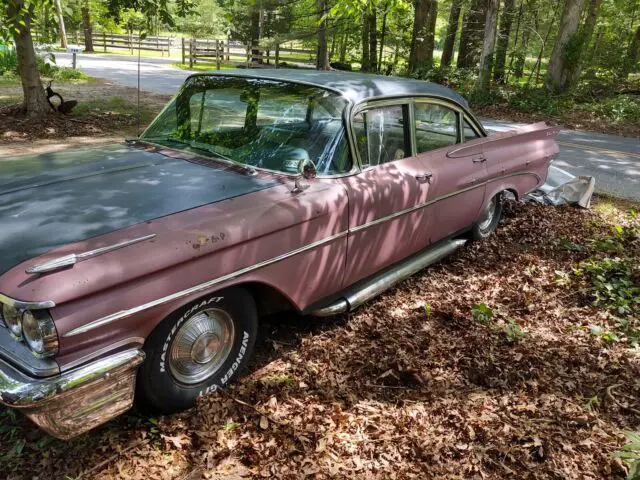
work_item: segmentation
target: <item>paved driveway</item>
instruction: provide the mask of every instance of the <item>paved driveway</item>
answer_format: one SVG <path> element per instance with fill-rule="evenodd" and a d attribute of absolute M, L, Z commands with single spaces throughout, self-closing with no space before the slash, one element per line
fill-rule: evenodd
<path fill-rule="evenodd" d="M 559 134 L 560 153 L 556 165 L 576 175 L 589 175 L 596 177 L 596 191 L 635 200 L 640 201 L 640 139 L 614 136 L 580 131 L 564 130 Z M 125 86 L 137 87 L 137 58 L 129 56 L 103 55 L 82 55 L 78 56 L 78 68 L 91 76 L 107 79 Z M 147 58 L 141 60 L 141 89 L 155 93 L 173 95 L 190 72 L 172 68 L 168 64 L 179 61 L 178 58 Z M 501 131 L 520 126 L 518 124 L 482 119 L 488 131 Z M 71 65 L 71 54 L 57 54 L 58 65 Z"/>

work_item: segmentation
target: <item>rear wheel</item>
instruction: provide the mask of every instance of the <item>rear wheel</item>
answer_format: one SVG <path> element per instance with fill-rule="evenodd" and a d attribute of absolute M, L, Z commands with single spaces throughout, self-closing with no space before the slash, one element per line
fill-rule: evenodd
<path fill-rule="evenodd" d="M 489 201 L 476 224 L 472 228 L 471 232 L 473 240 L 483 240 L 489 237 L 496 229 L 500 221 L 503 209 L 504 200 L 504 196 L 502 192 L 500 192 Z"/>
<path fill-rule="evenodd" d="M 195 301 L 175 312 L 163 320 L 147 339 L 144 347 L 147 357 L 138 373 L 138 399 L 143 406 L 165 414 L 173 413 L 193 406 L 198 397 L 224 386 L 238 377 L 246 365 L 253 349 L 257 333 L 257 315 L 254 299 L 246 290 L 239 288 L 230 288 Z"/>

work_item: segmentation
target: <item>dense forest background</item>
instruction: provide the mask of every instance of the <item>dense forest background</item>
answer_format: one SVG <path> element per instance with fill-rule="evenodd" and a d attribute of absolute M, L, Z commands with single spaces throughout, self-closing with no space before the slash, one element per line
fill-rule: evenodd
<path fill-rule="evenodd" d="M 316 49 L 318 69 L 356 69 L 373 73 L 404 75 L 435 81 L 460 90 L 476 104 L 485 105 L 508 102 L 523 110 L 546 110 L 550 115 L 560 106 L 549 97 L 570 94 L 572 103 L 611 98 L 615 100 L 608 108 L 627 114 L 638 114 L 637 94 L 639 89 L 637 76 L 640 44 L 640 2 L 632 0 L 250 0 L 0 0 L 0 8 L 6 15 L 5 38 L 14 38 L 20 59 L 21 43 L 27 51 L 31 40 L 24 42 L 27 30 L 37 31 L 37 41 L 67 44 L 66 32 L 84 33 L 86 49 L 92 51 L 91 32 L 130 32 L 239 40 L 254 45 L 257 50 L 288 42 Z"/>

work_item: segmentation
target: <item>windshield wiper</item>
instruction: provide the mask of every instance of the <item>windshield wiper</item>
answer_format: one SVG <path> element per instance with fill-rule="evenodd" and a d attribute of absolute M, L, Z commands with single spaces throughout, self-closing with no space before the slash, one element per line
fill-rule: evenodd
<path fill-rule="evenodd" d="M 154 138 L 141 138 L 142 141 L 146 140 L 154 142 L 172 142 L 204 153 L 208 156 L 213 155 L 218 158 L 246 170 L 248 174 L 254 175 L 258 172 L 253 167 L 240 163 L 225 155 L 220 153 L 217 151 L 207 147 L 207 145 L 194 140 L 190 141 L 177 140 L 177 139 L 169 137 L 158 137 Z"/>

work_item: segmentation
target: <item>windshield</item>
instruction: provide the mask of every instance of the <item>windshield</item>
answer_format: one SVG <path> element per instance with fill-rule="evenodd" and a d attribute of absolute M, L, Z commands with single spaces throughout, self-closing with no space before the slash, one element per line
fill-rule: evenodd
<path fill-rule="evenodd" d="M 245 165 L 288 173 L 297 173 L 299 161 L 309 159 L 314 162 L 319 174 L 328 175 L 348 172 L 352 165 L 344 130 L 342 115 L 347 103 L 341 96 L 320 88 L 288 82 L 261 79 L 198 75 L 189 78 L 179 94 L 145 131 L 141 138 L 176 149 L 188 151 Z"/>

